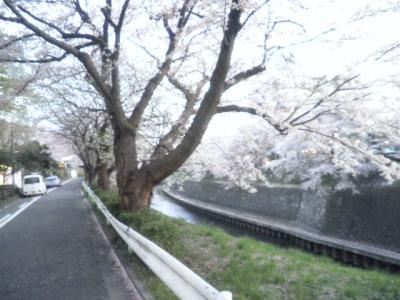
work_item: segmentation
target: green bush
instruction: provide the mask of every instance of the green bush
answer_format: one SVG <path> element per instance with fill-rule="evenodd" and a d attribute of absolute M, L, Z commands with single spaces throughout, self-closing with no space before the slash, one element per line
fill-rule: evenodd
<path fill-rule="evenodd" d="M 150 239 L 154 241 L 161 247 L 168 251 L 177 250 L 177 247 L 182 236 L 181 226 L 183 221 L 179 220 L 173 220 L 151 209 L 143 209 L 143 210 L 132 212 L 121 213 L 120 217 L 121 221 L 138 231 Z"/>
<path fill-rule="evenodd" d="M 95 193 L 101 200 L 108 209 L 115 217 L 119 218 L 122 222 L 131 227 L 155 242 L 166 251 L 179 250 L 178 244 L 181 237 L 181 230 L 182 220 L 175 220 L 167 217 L 151 209 L 145 209 L 133 212 L 121 212 L 120 207 L 120 202 L 118 193 L 104 190 L 94 187 L 93 189 Z"/>
<path fill-rule="evenodd" d="M 104 204 L 113 215 L 117 217 L 119 215 L 120 211 L 120 202 L 118 193 L 112 191 L 108 191 L 97 188 L 93 189 L 96 195 L 101 199 Z"/>

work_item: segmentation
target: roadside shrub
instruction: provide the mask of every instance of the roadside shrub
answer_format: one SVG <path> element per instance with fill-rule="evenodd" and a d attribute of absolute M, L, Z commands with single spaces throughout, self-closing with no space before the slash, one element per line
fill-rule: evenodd
<path fill-rule="evenodd" d="M 144 209 L 139 211 L 133 212 L 121 213 L 120 218 L 122 222 L 133 228 L 155 242 L 164 249 L 170 252 L 173 250 L 178 250 L 179 242 L 182 236 L 181 226 L 183 221 L 181 220 L 175 220 L 167 217 L 151 209 Z"/>
<path fill-rule="evenodd" d="M 94 191 L 99 198 L 101 199 L 104 204 L 113 215 L 117 217 L 118 216 L 120 212 L 119 201 L 119 197 L 118 193 L 112 191 L 108 191 L 97 188 L 94 188 Z"/>

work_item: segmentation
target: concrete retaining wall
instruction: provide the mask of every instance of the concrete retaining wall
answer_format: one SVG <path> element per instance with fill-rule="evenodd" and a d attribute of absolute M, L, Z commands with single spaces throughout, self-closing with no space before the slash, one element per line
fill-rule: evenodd
<path fill-rule="evenodd" d="M 0 186 L 0 200 L 5 199 L 15 194 L 14 190 L 11 185 L 2 185 L 4 186 Z"/>
<path fill-rule="evenodd" d="M 400 186 L 388 186 L 379 188 L 368 188 L 364 190 L 359 194 L 351 194 L 350 191 L 337 193 L 329 198 L 326 206 L 325 219 L 325 225 L 323 228 L 323 233 L 346 239 L 361 241 L 370 244 L 382 246 L 384 248 L 400 252 Z"/>
<path fill-rule="evenodd" d="M 400 186 L 393 186 L 365 189 L 359 194 L 353 194 L 347 191 L 334 194 L 328 197 L 321 197 L 316 192 L 303 190 L 295 187 L 269 187 L 260 186 L 257 193 L 251 194 L 237 188 L 226 189 L 224 184 L 220 182 L 204 181 L 199 182 L 187 181 L 183 184 L 183 189 L 172 188 L 177 192 L 187 197 L 224 206 L 243 210 L 257 214 L 266 216 L 294 224 L 300 228 L 313 232 L 340 238 L 369 244 L 389 250 L 400 252 Z"/>

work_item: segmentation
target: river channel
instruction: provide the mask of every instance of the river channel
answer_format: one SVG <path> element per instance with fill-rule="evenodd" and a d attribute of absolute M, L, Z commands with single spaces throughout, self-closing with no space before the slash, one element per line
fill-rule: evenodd
<path fill-rule="evenodd" d="M 235 236 L 245 236 L 254 238 L 261 241 L 270 242 L 284 246 L 286 243 L 280 240 L 267 236 L 258 234 L 252 231 L 237 227 L 237 226 L 223 222 L 220 222 L 215 219 L 211 218 L 206 215 L 201 213 L 194 209 L 192 209 L 182 205 L 178 202 L 164 193 L 160 187 L 157 187 L 154 192 L 151 205 L 151 208 L 173 218 L 179 218 L 184 220 L 189 223 L 196 224 L 206 224 L 212 226 L 218 227 L 231 234 Z"/>

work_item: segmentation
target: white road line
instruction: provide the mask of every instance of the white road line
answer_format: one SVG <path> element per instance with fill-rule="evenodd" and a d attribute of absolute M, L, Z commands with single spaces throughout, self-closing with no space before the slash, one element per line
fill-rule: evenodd
<path fill-rule="evenodd" d="M 2 222 L 0 224 L 0 229 L 10 222 L 11 221 L 21 213 L 27 208 L 39 199 L 42 197 L 40 196 L 36 197 L 34 197 L 30 202 L 26 203 L 26 205 L 24 207 L 20 208 L 10 216 Z"/>
<path fill-rule="evenodd" d="M 10 214 L 5 215 L 3 218 L 0 219 L 0 224 L 1 224 L 12 215 Z"/>
<path fill-rule="evenodd" d="M 21 208 L 25 207 L 25 206 L 29 203 L 26 202 L 22 204 L 18 207 Z"/>
<path fill-rule="evenodd" d="M 76 178 L 71 178 L 62 183 L 62 185 L 64 185 L 75 179 Z"/>
<path fill-rule="evenodd" d="M 26 209 L 42 197 L 43 196 L 36 196 L 38 197 L 34 197 L 31 201 L 24 203 L 20 205 L 18 210 L 12 214 L 9 214 L 4 217 L 0 220 L 0 229 L 3 227 L 15 218 Z M 55 187 L 54 189 L 50 189 L 48 192 L 48 194 L 57 189 Z"/>

